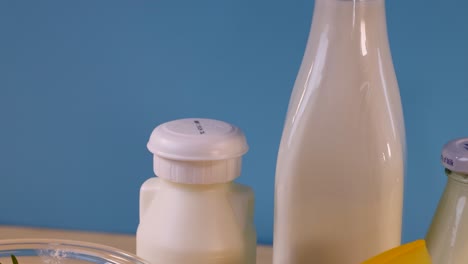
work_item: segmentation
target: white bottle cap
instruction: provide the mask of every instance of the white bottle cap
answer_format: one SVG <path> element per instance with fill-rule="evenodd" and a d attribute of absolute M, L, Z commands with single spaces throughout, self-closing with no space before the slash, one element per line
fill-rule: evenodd
<path fill-rule="evenodd" d="M 444 167 L 452 171 L 457 172 L 468 174 L 468 138 L 461 138 L 448 142 L 443 148 L 441 158 L 442 163 Z"/>
<path fill-rule="evenodd" d="M 224 122 L 210 119 L 196 118 L 187 118 L 168 122 L 160 125 L 154 129 L 147 145 L 148 149 L 154 154 L 153 168 L 156 175 L 160 177 L 174 182 L 194 184 L 209 184 L 227 182 L 232 181 L 240 175 L 242 154 L 243 156 L 248 150 L 246 139 L 243 133 L 239 128 Z"/>

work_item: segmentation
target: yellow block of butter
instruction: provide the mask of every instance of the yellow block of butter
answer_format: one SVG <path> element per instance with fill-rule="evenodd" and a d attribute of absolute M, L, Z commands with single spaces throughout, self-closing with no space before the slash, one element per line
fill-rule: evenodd
<path fill-rule="evenodd" d="M 362 264 L 431 264 L 431 260 L 424 240 L 416 240 L 416 241 L 402 245 L 384 252 L 368 260 L 363 262 Z"/>

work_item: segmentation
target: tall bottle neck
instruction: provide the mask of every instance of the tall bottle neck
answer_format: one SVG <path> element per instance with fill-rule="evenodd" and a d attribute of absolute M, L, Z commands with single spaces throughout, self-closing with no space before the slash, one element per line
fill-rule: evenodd
<path fill-rule="evenodd" d="M 322 11 L 327 10 L 335 10 L 339 12 L 343 15 L 347 15 L 350 11 L 353 16 L 350 18 L 355 19 L 363 18 L 366 15 L 373 13 L 385 15 L 385 0 L 316 0 L 315 3 L 314 10 L 318 10 Z M 386 17 L 381 17 L 384 19 Z"/>
<path fill-rule="evenodd" d="M 388 42 L 387 35 L 385 8 L 385 0 L 316 0 L 315 3 L 313 20 L 311 34 L 319 35 L 327 34 L 329 40 L 335 42 L 339 41 L 350 45 L 357 46 L 362 52 L 364 56 L 367 53 L 369 48 L 376 45 L 380 46 L 384 45 Z"/>

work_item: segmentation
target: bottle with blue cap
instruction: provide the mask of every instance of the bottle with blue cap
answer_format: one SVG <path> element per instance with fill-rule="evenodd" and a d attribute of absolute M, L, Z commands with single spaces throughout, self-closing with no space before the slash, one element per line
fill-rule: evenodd
<path fill-rule="evenodd" d="M 256 235 L 253 222 L 254 200 L 253 192 L 249 187 L 232 182 L 241 174 L 242 156 L 247 152 L 248 146 L 243 132 L 237 127 L 219 120 L 190 118 L 167 122 L 155 128 L 148 143 L 148 148 L 153 154 L 153 168 L 157 177 L 150 178 L 142 186 L 140 192 L 140 218 L 137 234 L 137 255 L 155 264 L 254 264 L 256 256 Z"/>
<path fill-rule="evenodd" d="M 426 237 L 428 249 L 432 259 L 433 264 L 464 264 L 468 262 L 468 164 L 468 137 L 451 141 L 444 146 L 441 157 L 441 162 L 445 168 L 445 172 L 448 177 L 444 192 L 441 198 Z"/>

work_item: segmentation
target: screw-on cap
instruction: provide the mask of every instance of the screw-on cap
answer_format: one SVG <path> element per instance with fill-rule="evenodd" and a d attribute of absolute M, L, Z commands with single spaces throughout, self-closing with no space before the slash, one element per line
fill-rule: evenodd
<path fill-rule="evenodd" d="M 217 120 L 197 118 L 187 118 L 168 122 L 160 125 L 154 129 L 147 145 L 148 149 L 154 154 L 154 168 L 155 174 L 162 178 L 181 183 L 206 184 L 225 182 L 231 181 L 240 175 L 241 161 L 242 155 L 247 152 L 248 146 L 243 132 L 238 128 L 230 124 Z"/>
<path fill-rule="evenodd" d="M 468 138 L 461 138 L 448 142 L 443 148 L 441 158 L 442 163 L 444 167 L 452 171 L 457 172 L 464 173 L 468 174 Z"/>

